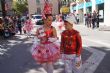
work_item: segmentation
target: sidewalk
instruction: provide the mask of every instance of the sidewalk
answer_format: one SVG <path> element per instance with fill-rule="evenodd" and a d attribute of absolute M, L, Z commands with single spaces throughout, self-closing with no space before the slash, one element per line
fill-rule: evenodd
<path fill-rule="evenodd" d="M 99 27 L 99 31 L 110 31 L 110 26 L 102 25 Z"/>
<path fill-rule="evenodd" d="M 110 26 L 105 25 L 102 23 L 100 23 L 99 26 L 100 27 L 95 29 L 98 29 L 100 31 L 110 31 Z M 86 27 L 83 23 L 79 23 L 81 24 L 75 24 L 78 25 L 85 26 Z"/>

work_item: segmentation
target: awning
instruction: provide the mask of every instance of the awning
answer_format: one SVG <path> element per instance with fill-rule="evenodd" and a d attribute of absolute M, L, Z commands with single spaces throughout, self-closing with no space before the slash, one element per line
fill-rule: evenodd
<path fill-rule="evenodd" d="M 104 0 L 96 0 L 96 4 L 100 4 L 104 3 Z"/>

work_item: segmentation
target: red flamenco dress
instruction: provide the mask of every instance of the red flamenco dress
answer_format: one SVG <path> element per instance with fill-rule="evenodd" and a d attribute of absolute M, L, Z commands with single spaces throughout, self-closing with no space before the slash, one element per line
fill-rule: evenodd
<path fill-rule="evenodd" d="M 36 46 L 33 50 L 32 55 L 35 60 L 39 63 L 53 62 L 57 61 L 60 57 L 60 49 L 58 45 L 51 41 L 48 40 L 53 37 L 53 33 L 52 28 L 54 27 L 50 27 L 50 29 L 46 31 L 45 32 L 43 27 L 42 27 L 38 29 L 39 33 L 38 37 L 40 38 L 40 42 L 36 44 Z"/>

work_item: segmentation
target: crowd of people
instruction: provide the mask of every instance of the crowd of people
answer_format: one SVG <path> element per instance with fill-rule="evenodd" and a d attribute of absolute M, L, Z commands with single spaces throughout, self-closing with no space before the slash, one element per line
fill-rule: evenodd
<path fill-rule="evenodd" d="M 87 28 L 93 28 L 91 29 L 98 28 L 99 28 L 99 16 L 98 12 L 94 11 L 92 14 L 90 13 L 84 15 L 85 21 L 85 26 L 89 27 Z"/>
<path fill-rule="evenodd" d="M 19 34 L 23 34 L 24 33 L 25 34 L 26 32 L 28 37 L 30 34 L 31 29 L 32 31 L 33 25 L 31 21 L 28 16 L 23 18 L 23 16 L 22 18 L 19 14 L 18 16 L 7 16 L 3 19 L 4 18 L 0 18 L 0 36 L 5 38 L 9 38 L 9 37 L 13 36 L 18 33 Z"/>
<path fill-rule="evenodd" d="M 7 37 L 14 35 L 15 35 L 15 27 L 14 20 L 15 22 L 14 17 L 6 16 L 4 19 L 0 18 L 0 27 L 1 25 L 0 30 L 0 36 Z"/>

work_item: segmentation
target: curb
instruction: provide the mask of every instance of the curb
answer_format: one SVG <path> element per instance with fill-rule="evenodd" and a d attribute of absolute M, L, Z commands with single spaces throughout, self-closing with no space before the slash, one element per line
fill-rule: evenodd
<path fill-rule="evenodd" d="M 104 27 L 100 27 L 99 30 L 100 31 L 110 31 L 110 26 L 102 26 Z"/>

